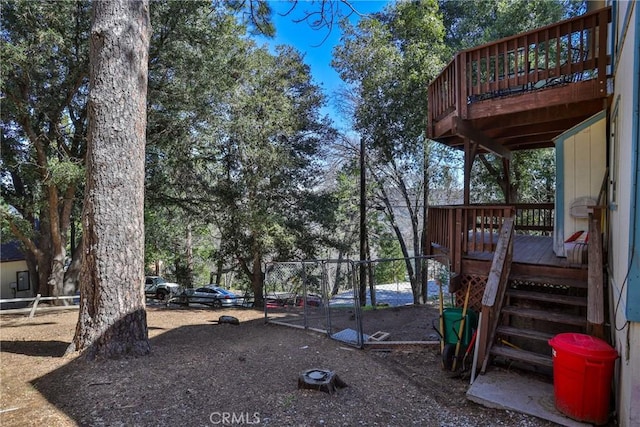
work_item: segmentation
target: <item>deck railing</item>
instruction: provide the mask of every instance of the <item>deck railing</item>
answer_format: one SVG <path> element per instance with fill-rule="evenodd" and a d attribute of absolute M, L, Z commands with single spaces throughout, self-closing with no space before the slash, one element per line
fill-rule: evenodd
<path fill-rule="evenodd" d="M 553 233 L 554 221 L 554 203 L 543 203 L 541 204 L 514 204 L 515 212 L 515 230 L 517 234 L 551 235 Z"/>
<path fill-rule="evenodd" d="M 611 20 L 611 8 L 608 7 L 544 27 L 460 52 L 454 58 L 429 86 L 429 120 L 430 130 L 433 124 L 455 111 L 460 118 L 467 118 L 468 105 L 477 101 L 562 84 L 598 78 L 598 89 L 606 94 L 607 54 L 607 38 L 608 24 Z"/>
<path fill-rule="evenodd" d="M 513 216 L 515 211 L 514 206 L 500 205 L 472 205 L 470 206 L 445 206 L 429 208 L 428 234 L 431 246 L 441 252 L 447 253 L 451 261 L 451 268 L 454 273 L 460 273 L 462 256 L 470 251 L 477 252 L 492 252 L 497 242 L 497 233 L 505 218 Z"/>
<path fill-rule="evenodd" d="M 498 232 L 505 218 L 514 217 L 515 222 L 514 229 L 518 234 L 528 234 L 549 235 L 553 230 L 553 222 L 554 206 L 552 202 L 541 204 L 485 205 L 447 206 L 429 207 L 428 234 L 431 245 L 435 252 L 442 252 L 448 255 L 451 261 L 452 272 L 460 273 L 462 257 L 469 252 L 494 252 L 498 239 Z"/>

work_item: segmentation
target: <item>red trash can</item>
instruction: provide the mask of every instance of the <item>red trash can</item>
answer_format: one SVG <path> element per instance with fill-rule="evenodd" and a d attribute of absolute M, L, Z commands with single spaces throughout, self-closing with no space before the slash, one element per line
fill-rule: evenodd
<path fill-rule="evenodd" d="M 588 335 L 576 333 L 561 333 L 549 340 L 549 345 L 552 346 L 555 406 L 562 413 L 576 420 L 589 422 L 598 425 L 606 424 L 609 417 L 609 409 L 611 385 L 614 363 L 618 356 L 617 351 L 603 340 Z"/>

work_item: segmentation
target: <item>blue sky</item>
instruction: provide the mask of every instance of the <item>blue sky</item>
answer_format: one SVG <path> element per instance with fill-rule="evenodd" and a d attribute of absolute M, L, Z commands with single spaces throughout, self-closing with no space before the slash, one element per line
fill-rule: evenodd
<path fill-rule="evenodd" d="M 341 86 L 342 82 L 338 74 L 330 65 L 333 48 L 340 42 L 340 29 L 336 21 L 330 35 L 326 29 L 314 30 L 305 22 L 296 23 L 292 21 L 302 18 L 306 9 L 310 11 L 319 9 L 319 3 L 300 1 L 294 10 L 288 16 L 280 16 L 291 8 L 291 3 L 286 1 L 271 1 L 270 4 L 274 12 L 273 17 L 276 29 L 276 37 L 268 44 L 291 44 L 305 55 L 305 61 L 310 67 L 315 82 L 323 88 L 328 101 L 328 106 L 323 111 L 331 116 L 339 127 L 343 127 L 345 124 L 331 104 L 331 99 L 334 92 Z M 387 0 L 352 0 L 351 4 L 362 14 L 380 12 L 388 2 Z M 354 24 L 360 17 L 355 13 L 349 17 Z M 345 5 L 341 5 L 341 9 L 344 13 L 349 12 Z"/>

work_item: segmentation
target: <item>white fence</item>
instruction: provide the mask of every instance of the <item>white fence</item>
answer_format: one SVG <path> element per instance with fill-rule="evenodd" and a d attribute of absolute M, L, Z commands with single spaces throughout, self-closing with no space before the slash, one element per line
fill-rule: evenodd
<path fill-rule="evenodd" d="M 0 299 L 0 305 L 3 304 L 21 302 L 32 302 L 28 307 L 15 309 L 6 309 L 0 310 L 0 315 L 5 314 L 29 313 L 29 318 L 33 318 L 35 314 L 36 310 L 45 311 L 50 311 L 66 309 L 78 309 L 80 305 L 71 305 L 39 306 L 40 301 L 61 301 L 79 299 L 78 295 L 52 297 L 43 297 L 38 293 L 36 297 L 26 298 L 22 298 Z"/>

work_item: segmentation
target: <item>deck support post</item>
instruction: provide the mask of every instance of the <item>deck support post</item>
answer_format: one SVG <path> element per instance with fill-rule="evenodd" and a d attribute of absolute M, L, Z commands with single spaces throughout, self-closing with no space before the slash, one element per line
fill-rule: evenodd
<path fill-rule="evenodd" d="M 510 159 L 502 157 L 504 177 L 505 193 L 505 203 L 509 204 L 515 202 L 515 200 L 512 200 L 512 191 L 510 177 Z"/>
<path fill-rule="evenodd" d="M 477 153 L 478 144 L 472 141 L 468 138 L 464 138 L 464 180 L 463 201 L 464 205 L 470 205 L 470 179 L 472 167 Z"/>

